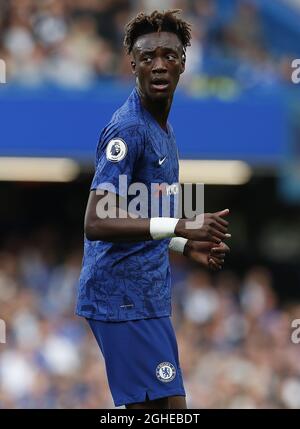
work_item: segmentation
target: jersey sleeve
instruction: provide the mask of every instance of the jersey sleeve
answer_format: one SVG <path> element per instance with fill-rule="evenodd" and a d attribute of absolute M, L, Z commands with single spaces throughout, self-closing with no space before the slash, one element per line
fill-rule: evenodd
<path fill-rule="evenodd" d="M 109 133 L 106 129 L 101 135 L 97 149 L 95 172 L 91 186 L 91 190 L 101 189 L 115 193 L 121 196 L 126 196 L 127 192 L 127 188 L 132 182 L 135 167 L 144 150 L 144 133 L 140 126 L 132 126 L 127 128 L 119 129 Z"/>

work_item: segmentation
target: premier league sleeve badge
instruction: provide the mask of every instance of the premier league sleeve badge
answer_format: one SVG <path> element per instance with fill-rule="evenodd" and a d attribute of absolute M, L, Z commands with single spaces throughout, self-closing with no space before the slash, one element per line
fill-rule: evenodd
<path fill-rule="evenodd" d="M 117 139 L 112 139 L 108 144 L 106 150 L 106 157 L 109 161 L 114 162 L 119 162 L 124 159 L 127 153 L 127 145 L 124 140 L 123 140 L 119 138 L 115 138 Z"/>

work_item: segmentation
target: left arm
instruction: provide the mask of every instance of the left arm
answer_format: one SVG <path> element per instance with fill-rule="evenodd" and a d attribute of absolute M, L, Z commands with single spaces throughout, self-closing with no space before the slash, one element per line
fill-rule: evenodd
<path fill-rule="evenodd" d="M 214 243 L 210 242 L 204 242 L 189 240 L 185 239 L 181 237 L 175 237 L 170 241 L 169 248 L 175 252 L 180 253 L 184 255 L 190 259 L 211 270 L 216 271 L 221 270 L 224 263 L 225 256 L 230 252 L 230 248 L 222 241 L 218 246 Z"/>

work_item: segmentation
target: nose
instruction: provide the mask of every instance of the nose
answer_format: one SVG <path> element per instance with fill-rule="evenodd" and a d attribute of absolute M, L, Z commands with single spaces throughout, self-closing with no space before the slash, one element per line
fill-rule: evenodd
<path fill-rule="evenodd" d="M 161 73 L 167 71 L 167 69 L 164 60 L 160 57 L 156 57 L 154 61 L 152 71 L 156 73 Z"/>

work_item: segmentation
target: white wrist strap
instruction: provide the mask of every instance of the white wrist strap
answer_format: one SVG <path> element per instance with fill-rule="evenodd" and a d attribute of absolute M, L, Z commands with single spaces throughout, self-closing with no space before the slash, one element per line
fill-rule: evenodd
<path fill-rule="evenodd" d="M 155 218 L 151 218 L 150 221 L 150 234 L 153 240 L 157 240 L 167 238 L 174 237 L 175 235 L 174 231 L 177 224 L 179 220 L 178 218 L 157 217 Z"/>
<path fill-rule="evenodd" d="M 176 238 L 172 238 L 169 244 L 169 249 L 178 253 L 179 253 L 183 254 L 185 246 L 188 240 L 186 238 L 180 237 L 174 237 Z"/>

